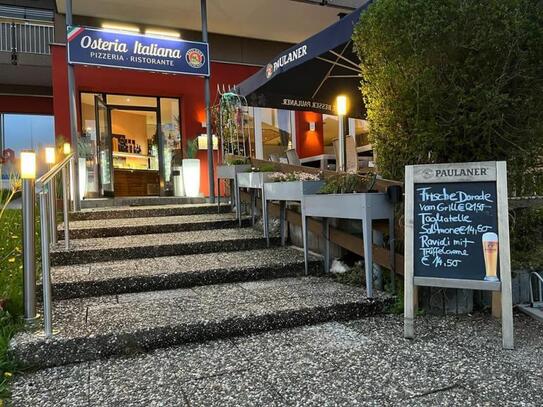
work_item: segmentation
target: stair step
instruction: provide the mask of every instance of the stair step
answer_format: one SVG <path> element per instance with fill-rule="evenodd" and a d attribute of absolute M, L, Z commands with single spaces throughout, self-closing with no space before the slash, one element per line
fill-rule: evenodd
<path fill-rule="evenodd" d="M 280 247 L 272 250 L 267 249 L 231 252 L 200 254 L 107 262 L 62 266 L 52 268 L 53 293 L 55 299 L 62 299 L 141 292 L 145 291 L 173 289 L 215 284 L 298 276 L 304 273 L 303 251 L 288 247 Z M 322 262 L 318 257 L 310 256 L 310 274 L 318 274 L 322 268 Z"/>
<path fill-rule="evenodd" d="M 185 197 L 163 196 L 140 196 L 136 197 L 125 197 L 103 198 L 97 198 L 83 199 L 81 202 L 81 207 L 86 209 L 95 208 L 113 207 L 134 206 L 146 206 L 169 205 L 192 204 L 200 204 L 207 203 L 207 199 L 204 197 Z"/>
<path fill-rule="evenodd" d="M 334 320 L 346 320 L 381 314 L 392 299 L 383 293 L 372 299 L 367 299 L 365 289 L 340 284 L 326 277 L 302 277 L 207 286 L 163 291 L 56 301 L 53 307 L 54 328 L 59 332 L 52 338 L 46 339 L 40 334 L 24 332 L 16 335 L 11 343 L 11 353 L 23 365 L 41 368 L 85 361 L 173 346 L 190 342 L 196 342 L 311 324 Z"/>
<path fill-rule="evenodd" d="M 119 260 L 159 257 L 203 253 L 222 252 L 266 248 L 266 243 L 262 233 L 251 228 L 242 228 L 238 229 L 218 229 L 210 231 L 196 231 L 127 236 L 121 236 L 91 239 L 75 239 L 70 242 L 70 250 L 65 250 L 63 241 L 56 244 L 51 251 L 51 265 L 55 266 Z M 275 236 L 270 239 L 272 244 L 277 244 L 280 240 Z"/>
<path fill-rule="evenodd" d="M 86 209 L 76 212 L 70 213 L 70 220 L 76 221 L 85 220 L 90 220 L 128 218 L 154 217 L 165 216 L 173 216 L 190 215 L 218 213 L 219 211 L 217 204 L 186 204 L 182 205 L 166 205 L 144 206 L 137 206 L 115 207 Z M 220 212 L 224 213 L 231 212 L 231 206 L 228 204 L 221 204 L 220 208 Z"/>
<path fill-rule="evenodd" d="M 212 213 L 208 214 L 173 216 L 110 219 L 105 223 L 103 219 L 74 221 L 70 223 L 70 237 L 74 239 L 80 239 L 135 235 L 204 230 L 215 229 L 221 229 L 238 226 L 238 222 L 234 215 L 229 213 L 222 214 Z M 63 225 L 59 229 L 59 238 L 63 238 L 64 234 Z M 249 219 L 243 219 L 242 225 L 249 226 Z"/>

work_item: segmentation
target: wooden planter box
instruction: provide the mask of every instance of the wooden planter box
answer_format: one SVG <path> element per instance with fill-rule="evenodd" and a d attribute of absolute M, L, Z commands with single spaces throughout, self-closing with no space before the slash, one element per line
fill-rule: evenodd
<path fill-rule="evenodd" d="M 218 205 L 218 211 L 220 212 L 221 195 L 220 184 L 220 179 L 225 179 L 230 180 L 231 190 L 231 205 L 236 207 L 236 214 L 239 219 L 240 217 L 240 211 L 237 205 L 237 196 L 238 191 L 237 184 L 237 173 L 249 171 L 251 168 L 251 164 L 243 164 L 239 165 L 217 165 L 218 191 L 218 197 L 217 201 Z"/>
<path fill-rule="evenodd" d="M 389 219 L 390 247 L 391 256 L 390 263 L 393 271 L 394 259 L 394 210 L 385 193 L 352 193 L 350 194 L 326 194 L 304 195 L 302 201 L 302 230 L 304 246 L 304 254 L 307 272 L 307 259 L 308 253 L 307 237 L 307 216 L 323 217 L 325 245 L 324 259 L 325 263 L 325 270 L 328 271 L 329 263 L 329 235 L 328 218 L 351 219 L 362 221 L 366 282 L 367 294 L 370 299 L 373 295 L 372 280 L 373 263 L 372 258 L 372 247 L 373 243 L 372 230 L 372 220 L 377 219 Z"/>
<path fill-rule="evenodd" d="M 286 238 L 285 230 L 286 204 L 287 201 L 296 201 L 301 202 L 304 195 L 315 194 L 321 189 L 324 184 L 324 181 L 289 181 L 287 182 L 269 182 L 264 184 L 265 205 L 263 212 L 264 229 L 268 245 L 269 245 L 269 217 L 267 201 L 280 201 L 280 228 L 281 244 L 284 245 Z"/>

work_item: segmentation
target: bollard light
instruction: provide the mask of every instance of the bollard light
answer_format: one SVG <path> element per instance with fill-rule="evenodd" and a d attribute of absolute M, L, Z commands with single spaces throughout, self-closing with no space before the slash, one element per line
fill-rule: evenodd
<path fill-rule="evenodd" d="M 20 169 L 21 179 L 35 179 L 36 175 L 36 156 L 34 151 L 28 150 L 23 150 L 20 154 L 20 161 L 21 167 Z"/>
<path fill-rule="evenodd" d="M 339 159 L 337 163 L 337 171 L 346 171 L 347 167 L 346 166 L 347 158 L 346 147 L 345 130 L 345 126 L 344 119 L 347 113 L 348 107 L 348 98 L 344 95 L 338 95 L 336 99 L 336 112 L 338 116 L 338 123 L 339 127 L 338 131 L 339 147 Z"/>
<path fill-rule="evenodd" d="M 71 147 L 70 143 L 64 143 L 63 148 L 64 155 L 67 155 L 71 153 Z"/>
<path fill-rule="evenodd" d="M 55 164 L 56 160 L 55 148 L 53 147 L 46 147 L 45 150 L 45 162 L 50 165 Z"/>
<path fill-rule="evenodd" d="M 336 99 L 336 113 L 340 116 L 345 116 L 347 113 L 347 107 L 348 101 L 346 96 L 344 95 L 338 95 Z"/>
<path fill-rule="evenodd" d="M 22 209 L 23 231 L 23 287 L 24 319 L 32 327 L 36 319 L 36 278 L 35 255 L 35 188 L 36 166 L 36 155 L 34 151 L 30 150 L 23 150 L 20 154 L 20 174 L 22 181 Z"/>

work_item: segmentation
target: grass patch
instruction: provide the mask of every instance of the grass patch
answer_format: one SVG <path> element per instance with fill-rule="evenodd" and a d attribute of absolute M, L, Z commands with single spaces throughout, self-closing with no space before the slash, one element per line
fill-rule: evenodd
<path fill-rule="evenodd" d="M 0 400 L 9 397 L 9 381 L 18 368 L 15 362 L 7 353 L 10 339 L 23 328 L 22 317 L 24 312 L 23 299 L 23 269 L 22 246 L 22 214 L 20 209 L 5 209 L 0 220 L 0 342 Z M 39 246 L 39 223 L 37 219 L 35 227 L 36 237 L 36 256 L 37 276 L 41 269 Z"/>
<path fill-rule="evenodd" d="M 8 350 L 10 339 L 19 331 L 23 328 L 22 320 L 18 317 L 15 317 L 6 311 L 0 311 L 0 406 L 3 405 L 2 401 L 10 397 L 9 385 L 14 374 L 19 371 L 19 366 L 12 357 L 8 354 Z"/>
<path fill-rule="evenodd" d="M 18 370 L 16 364 L 7 353 L 10 340 L 22 327 L 21 318 L 23 311 L 22 246 L 21 234 L 22 228 L 22 216 L 20 210 L 5 209 L 0 222 L 0 259 L 0 300 L 1 304 L 0 319 L 0 400 L 6 399 L 9 395 L 9 383 L 14 373 Z"/>

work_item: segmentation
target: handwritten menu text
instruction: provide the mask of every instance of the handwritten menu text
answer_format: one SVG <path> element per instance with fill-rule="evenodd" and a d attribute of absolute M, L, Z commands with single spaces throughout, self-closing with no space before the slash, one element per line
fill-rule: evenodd
<path fill-rule="evenodd" d="M 415 184 L 415 275 L 420 276 L 449 278 L 478 279 L 484 278 L 485 270 L 481 238 L 484 233 L 495 231 L 497 223 L 496 208 L 496 189 L 494 183 L 486 182 L 468 183 Z"/>

